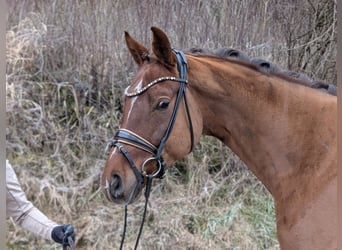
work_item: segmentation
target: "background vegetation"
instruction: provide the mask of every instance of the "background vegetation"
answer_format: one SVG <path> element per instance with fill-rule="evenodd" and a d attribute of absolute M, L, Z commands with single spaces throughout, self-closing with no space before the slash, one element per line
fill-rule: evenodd
<path fill-rule="evenodd" d="M 169 36 L 173 46 L 179 49 L 194 47 L 210 48 L 231 47 L 243 50 L 251 56 L 259 56 L 272 61 L 287 69 L 303 72 L 315 79 L 336 83 L 336 0 L 211 0 L 173 0 L 131 0 L 127 1 L 109 0 L 48 0 L 8 0 L 9 9 L 6 38 L 7 54 L 7 132 L 7 155 L 14 167 L 28 197 L 34 204 L 57 222 L 74 224 L 77 234 L 77 249 L 117 249 L 120 242 L 123 223 L 123 207 L 108 203 L 100 191 L 100 175 L 106 159 L 105 146 L 117 128 L 121 113 L 120 93 L 128 84 L 136 68 L 124 44 L 123 33 L 125 29 L 139 41 L 148 46 L 151 38 L 150 27 L 154 25 L 163 29 Z M 240 160 L 227 148 L 214 138 L 204 137 L 193 153 L 174 165 L 164 180 L 154 182 L 140 249 L 279 249 L 276 237 L 273 200 L 267 191 Z M 8 219 L 7 249 L 61 249 L 58 245 L 28 233 Z M 141 218 L 143 204 L 142 200 L 129 208 L 127 249 L 133 246 Z"/>

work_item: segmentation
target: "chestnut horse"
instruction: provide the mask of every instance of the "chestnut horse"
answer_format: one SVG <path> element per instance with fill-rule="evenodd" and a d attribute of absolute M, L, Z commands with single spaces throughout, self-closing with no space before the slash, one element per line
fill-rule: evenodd
<path fill-rule="evenodd" d="M 102 176 L 103 191 L 108 199 L 114 202 L 127 205 L 136 200 L 146 182 L 146 177 L 162 177 L 165 167 L 186 156 L 198 142 L 202 134 L 216 137 L 237 154 L 240 158 L 271 193 L 274 199 L 276 211 L 277 234 L 281 249 L 308 249 L 312 250 L 337 249 L 337 143 L 336 139 L 337 113 L 337 97 L 309 87 L 299 80 L 282 74 L 270 74 L 260 70 L 249 62 L 209 55 L 186 53 L 172 50 L 169 39 L 165 33 L 153 26 L 152 53 L 125 32 L 126 45 L 138 66 L 138 71 L 130 86 L 126 88 L 124 98 L 124 111 L 119 131 L 115 135 Z"/>

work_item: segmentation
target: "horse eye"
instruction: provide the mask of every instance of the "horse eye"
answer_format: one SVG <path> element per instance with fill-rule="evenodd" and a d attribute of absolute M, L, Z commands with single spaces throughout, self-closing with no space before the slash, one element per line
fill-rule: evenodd
<path fill-rule="evenodd" d="M 157 110 L 163 110 L 167 109 L 169 105 L 169 101 L 165 100 L 160 100 L 162 101 L 159 101 L 156 107 Z"/>

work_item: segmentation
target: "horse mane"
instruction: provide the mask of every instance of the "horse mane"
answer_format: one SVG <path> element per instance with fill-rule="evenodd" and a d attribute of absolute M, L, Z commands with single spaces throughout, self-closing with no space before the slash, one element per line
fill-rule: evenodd
<path fill-rule="evenodd" d="M 336 84 L 328 83 L 323 82 L 318 80 L 314 80 L 305 74 L 293 71 L 283 69 L 279 66 L 273 63 L 261 58 L 256 57 L 254 58 L 249 57 L 246 53 L 236 49 L 223 47 L 215 50 L 211 50 L 202 48 L 195 48 L 185 49 L 184 52 L 200 57 L 210 57 L 228 61 L 239 64 L 262 73 L 275 76 L 285 80 L 291 82 L 302 85 L 325 92 L 335 96 L 337 96 L 337 88 Z"/>

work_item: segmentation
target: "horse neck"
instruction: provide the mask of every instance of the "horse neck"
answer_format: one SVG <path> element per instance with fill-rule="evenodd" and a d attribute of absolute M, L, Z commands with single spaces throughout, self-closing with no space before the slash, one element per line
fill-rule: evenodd
<path fill-rule="evenodd" d="M 328 163 L 329 166 L 324 169 L 317 165 L 321 162 L 336 154 L 336 98 L 329 95 L 299 84 L 289 82 L 278 77 L 263 74 L 249 67 L 232 62 L 209 58 L 189 56 L 189 89 L 198 101 L 203 119 L 203 133 L 214 136 L 222 141 L 236 153 L 262 182 L 275 198 L 292 192 L 291 187 L 295 187 L 309 180 L 313 182 L 315 178 L 331 179 L 335 172 L 336 156 L 334 162 Z M 309 172 L 312 178 L 306 178 Z"/>

